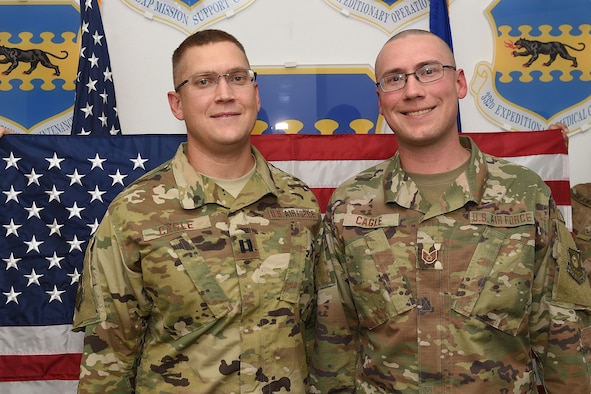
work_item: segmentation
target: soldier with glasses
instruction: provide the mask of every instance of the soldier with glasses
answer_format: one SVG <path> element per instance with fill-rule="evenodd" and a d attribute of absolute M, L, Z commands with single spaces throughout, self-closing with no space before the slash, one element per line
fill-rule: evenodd
<path fill-rule="evenodd" d="M 243 46 L 230 34 L 217 30 L 204 30 L 187 37 L 175 51 L 172 58 L 175 89 L 167 94 L 172 114 L 186 125 L 187 141 L 180 146 L 174 157 L 127 187 L 111 204 L 87 250 L 74 326 L 85 333 L 79 388 L 80 393 L 206 393 L 308 393 L 308 363 L 306 349 L 314 335 L 314 291 L 313 274 L 319 247 L 320 210 L 312 192 L 303 182 L 269 164 L 249 141 L 260 107 L 256 73 L 251 69 Z"/>
<path fill-rule="evenodd" d="M 375 64 L 379 110 L 397 136 L 398 152 L 391 158 L 355 176 L 336 189 L 325 214 L 325 243 L 316 277 L 318 303 L 316 343 L 312 359 L 312 393 L 537 393 L 535 364 L 546 393 L 590 393 L 591 287 L 578 259 L 578 251 L 548 188 L 541 178 L 531 170 L 482 153 L 472 140 L 457 133 L 458 100 L 467 96 L 467 84 L 463 69 L 457 68 L 452 52 L 445 42 L 430 32 L 410 29 L 394 36 L 382 47 Z"/>

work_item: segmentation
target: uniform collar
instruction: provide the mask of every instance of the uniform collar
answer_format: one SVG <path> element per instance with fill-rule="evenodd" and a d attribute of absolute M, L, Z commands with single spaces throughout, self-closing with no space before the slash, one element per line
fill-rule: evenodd
<path fill-rule="evenodd" d="M 470 150 L 471 154 L 466 172 L 461 173 L 447 192 L 445 200 L 448 207 L 437 207 L 439 213 L 456 210 L 470 201 L 477 202 L 481 200 L 488 172 L 486 162 L 485 155 L 468 136 L 460 136 L 460 142 L 463 147 Z M 426 212 L 433 209 L 422 197 L 416 184 L 402 168 L 398 152 L 388 164 L 384 181 L 385 202 L 390 203 L 395 203 L 403 207 L 422 212 Z"/>
<path fill-rule="evenodd" d="M 190 164 L 186 155 L 187 142 L 183 142 L 179 147 L 171 162 L 173 174 L 176 182 L 180 204 L 185 209 L 196 209 L 206 204 L 212 203 L 231 209 L 239 209 L 256 201 L 268 194 L 278 195 L 277 191 L 268 163 L 255 147 L 251 145 L 251 151 L 255 159 L 256 167 L 255 172 L 236 199 L 227 193 L 213 181 L 207 177 L 199 174 Z"/>

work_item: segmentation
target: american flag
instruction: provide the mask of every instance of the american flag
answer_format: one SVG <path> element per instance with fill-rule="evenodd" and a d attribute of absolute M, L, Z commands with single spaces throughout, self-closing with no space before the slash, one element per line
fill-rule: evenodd
<path fill-rule="evenodd" d="M 81 336 L 70 332 L 75 294 L 82 268 L 82 255 L 90 235 L 96 227 L 104 209 L 102 201 L 109 201 L 127 179 L 136 176 L 133 172 L 128 175 L 113 174 L 112 185 L 104 189 L 99 177 L 84 199 L 82 190 L 94 182 L 84 178 L 92 172 L 102 170 L 103 165 L 97 155 L 88 169 L 77 168 L 76 155 L 70 156 L 69 149 L 80 150 L 91 141 L 85 141 L 80 148 L 61 138 L 52 143 L 65 143 L 64 154 L 44 157 L 39 161 L 29 160 L 32 151 L 41 154 L 45 148 L 42 136 L 28 137 L 19 136 L 18 140 L 29 144 L 15 149 L 6 158 L 2 179 L 8 181 L 13 170 L 20 175 L 0 187 L 5 200 L 0 215 L 4 235 L 0 237 L 0 265 L 4 262 L 3 274 L 0 278 L 0 297 L 5 297 L 0 310 L 0 393 L 60 393 L 75 392 L 81 346 Z M 96 0 L 86 0 L 80 7 L 81 28 L 79 37 L 81 44 L 74 105 L 72 134 L 87 135 L 112 135 L 120 133 L 110 61 L 99 8 Z M 13 156 L 23 149 L 32 150 L 21 157 Z"/>
<path fill-rule="evenodd" d="M 0 338 L 0 393 L 27 393 L 62 394 L 75 392 L 82 337 L 70 331 L 77 286 L 82 270 L 83 253 L 92 234 L 113 197 L 140 175 L 173 156 L 179 143 L 187 138 L 183 135 L 124 135 L 114 138 L 107 136 L 67 136 L 9 135 L 0 139 Z M 335 187 L 350 176 L 392 155 L 397 146 L 394 134 L 377 135 L 261 135 L 252 137 L 253 144 L 275 165 L 298 176 L 311 186 L 323 209 Z M 536 170 L 550 186 L 559 205 L 570 222 L 570 187 L 568 177 L 568 156 L 560 131 L 554 131 L 463 134 L 472 137 L 484 151 L 525 165 Z"/>
<path fill-rule="evenodd" d="M 97 0 L 81 0 L 81 44 L 79 66 L 76 81 L 76 90 L 72 130 L 72 134 L 83 135 L 118 135 L 121 130 L 117 109 L 113 78 L 107 44 Z"/>

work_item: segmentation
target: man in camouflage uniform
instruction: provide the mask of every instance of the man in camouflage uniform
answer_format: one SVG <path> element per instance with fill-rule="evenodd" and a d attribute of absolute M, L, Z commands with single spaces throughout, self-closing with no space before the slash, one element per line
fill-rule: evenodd
<path fill-rule="evenodd" d="M 468 93 L 464 71 L 456 69 L 453 54 L 445 42 L 429 32 L 412 30 L 397 34 L 384 45 L 376 61 L 379 110 L 398 137 L 399 151 L 393 158 L 364 171 L 341 185 L 333 195 L 325 216 L 325 249 L 316 274 L 318 305 L 317 337 L 312 359 L 312 393 L 537 393 L 534 357 L 538 365 L 540 379 L 548 393 L 590 393 L 591 383 L 584 348 L 591 345 L 591 287 L 578 260 L 574 243 L 544 181 L 532 171 L 482 153 L 469 138 L 458 136 L 457 122 L 458 100 Z"/>
<path fill-rule="evenodd" d="M 232 36 L 219 30 L 204 30 L 187 38 L 173 54 L 173 75 L 176 88 L 168 96 L 172 113 L 187 124 L 188 142 L 182 144 L 173 158 L 129 186 L 111 204 L 87 251 L 74 326 L 85 333 L 79 389 L 83 393 L 273 393 L 303 393 L 308 391 L 307 347 L 314 334 L 314 291 L 313 274 L 319 249 L 318 234 L 321 223 L 320 211 L 313 193 L 303 182 L 269 164 L 250 143 L 250 135 L 260 107 L 258 88 L 242 45 Z"/>
<path fill-rule="evenodd" d="M 573 217 L 573 231 L 575 238 L 575 242 L 581 253 L 581 259 L 585 268 L 591 275 L 591 183 L 583 183 L 574 186 L 571 190 Z"/>

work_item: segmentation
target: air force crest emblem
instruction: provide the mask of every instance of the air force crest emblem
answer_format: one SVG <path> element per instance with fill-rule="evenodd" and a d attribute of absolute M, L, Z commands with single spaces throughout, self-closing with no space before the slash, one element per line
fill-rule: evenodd
<path fill-rule="evenodd" d="M 79 57 L 79 45 L 76 39 L 80 28 L 80 16 L 78 2 L 68 1 L 26 2 L 15 1 L 0 3 L 0 13 L 2 17 L 2 26 L 0 32 L 0 124 L 21 133 L 40 134 L 70 134 L 75 90 L 75 82 Z"/>
<path fill-rule="evenodd" d="M 496 0 L 484 11 L 492 26 L 494 41 L 494 57 L 493 64 L 482 62 L 477 65 L 470 87 L 479 109 L 489 120 L 507 130 L 542 130 L 555 121 L 569 125 L 570 133 L 591 128 L 591 26 L 587 18 L 591 13 L 591 3 L 587 0 L 565 0 L 558 2 L 531 0 Z"/>
<path fill-rule="evenodd" d="M 147 18 L 157 20 L 173 26 L 189 34 L 191 34 L 208 26 L 222 19 L 231 17 L 236 13 L 242 10 L 253 3 L 255 0 L 123 0 L 124 3 Z"/>
<path fill-rule="evenodd" d="M 390 34 L 400 29 L 406 25 L 429 13 L 429 8 L 430 0 L 329 0 L 325 0 L 326 2 L 346 16 L 355 18 L 378 27 Z"/>

